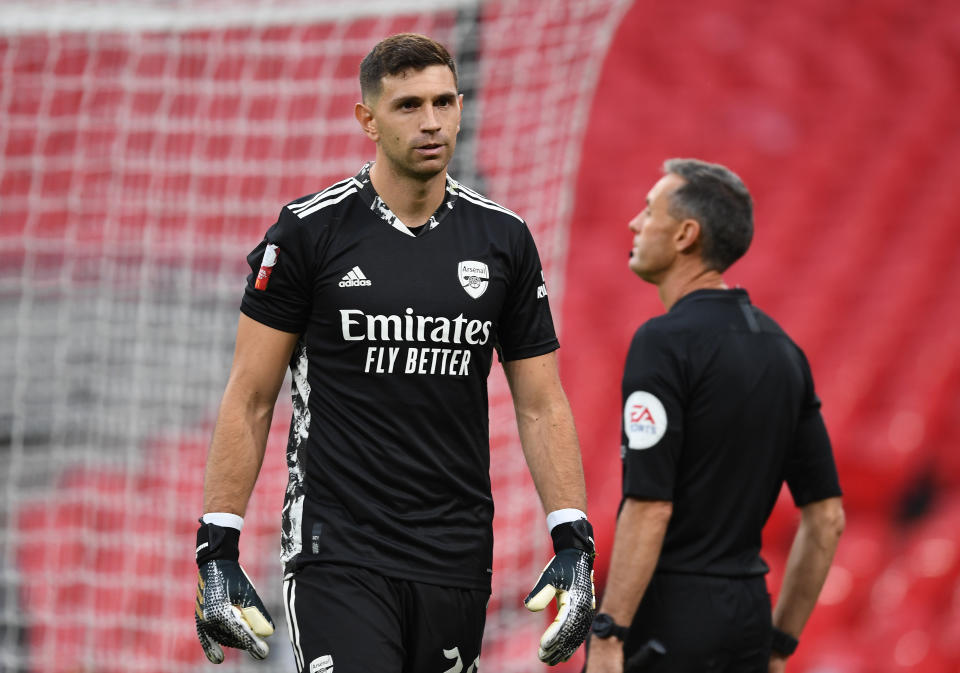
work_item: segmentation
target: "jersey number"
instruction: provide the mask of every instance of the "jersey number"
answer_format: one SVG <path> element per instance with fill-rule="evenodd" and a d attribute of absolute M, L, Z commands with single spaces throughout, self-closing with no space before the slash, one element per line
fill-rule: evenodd
<path fill-rule="evenodd" d="M 455 661 L 454 665 L 443 673 L 461 673 L 463 670 L 463 665 L 460 653 L 457 646 L 449 650 L 445 649 L 443 651 L 445 658 Z M 465 673 L 477 673 L 479 669 L 479 655 L 470 666 Z"/>

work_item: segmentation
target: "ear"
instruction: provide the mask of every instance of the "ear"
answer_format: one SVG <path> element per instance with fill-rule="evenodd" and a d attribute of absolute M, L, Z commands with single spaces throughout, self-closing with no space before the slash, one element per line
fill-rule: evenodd
<path fill-rule="evenodd" d="M 461 119 L 462 121 L 463 103 L 463 94 L 461 93 L 462 94 L 458 94 L 458 103 L 460 111 Z M 458 123 L 456 131 L 459 132 L 460 130 L 460 123 Z"/>
<path fill-rule="evenodd" d="M 361 127 L 365 135 L 370 139 L 376 143 L 379 139 L 379 132 L 376 121 L 374 117 L 373 110 L 362 102 L 358 102 L 355 106 L 355 116 Z"/>
<path fill-rule="evenodd" d="M 680 222 L 675 236 L 675 240 L 677 251 L 681 253 L 689 253 L 694 251 L 699 245 L 701 241 L 701 225 L 697 220 L 688 218 Z"/>

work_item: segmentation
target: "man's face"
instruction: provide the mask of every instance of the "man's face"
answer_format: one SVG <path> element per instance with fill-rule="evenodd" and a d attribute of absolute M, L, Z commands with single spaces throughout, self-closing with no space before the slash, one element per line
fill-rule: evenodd
<path fill-rule="evenodd" d="M 457 92 L 453 74 L 447 66 L 433 65 L 418 71 L 409 69 L 395 76 L 386 76 L 381 81 L 382 88 L 379 96 L 371 102 L 372 122 L 375 126 L 375 137 L 378 147 L 378 158 L 386 160 L 399 174 L 423 178 L 429 178 L 445 170 L 453 154 L 461 118 L 462 98 Z"/>
<path fill-rule="evenodd" d="M 675 237 L 679 230 L 680 221 L 671 216 L 668 212 L 671 194 L 685 182 L 681 177 L 674 174 L 667 174 L 659 180 L 649 192 L 646 200 L 647 206 L 629 222 L 628 227 L 634 234 L 629 266 L 632 271 L 646 281 L 657 282 L 673 263 L 679 253 L 675 244 Z"/>

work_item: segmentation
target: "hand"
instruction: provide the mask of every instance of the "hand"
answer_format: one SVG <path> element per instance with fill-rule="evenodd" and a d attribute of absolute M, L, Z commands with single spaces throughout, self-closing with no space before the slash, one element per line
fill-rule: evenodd
<path fill-rule="evenodd" d="M 624 660 L 623 643 L 617 638 L 601 639 L 593 636 L 589 643 L 585 673 L 624 673 Z"/>
<path fill-rule="evenodd" d="M 245 650 L 256 659 L 264 659 L 269 652 L 269 645 L 262 639 L 274 633 L 273 621 L 244 570 L 237 561 L 239 530 L 202 523 L 198 536 L 198 580 L 195 609 L 195 621 L 198 637 L 208 660 L 216 664 L 222 663 L 224 655 L 221 645 Z"/>
<path fill-rule="evenodd" d="M 769 673 L 785 673 L 787 658 L 776 653 L 771 653 L 768 669 Z"/>
<path fill-rule="evenodd" d="M 219 664 L 225 659 L 221 645 L 246 650 L 256 659 L 264 659 L 269 652 L 269 646 L 262 638 L 274 634 L 274 624 L 250 580 L 237 561 L 212 560 L 199 567 L 195 618 L 197 633 L 205 654 L 212 663 Z"/>
<path fill-rule="evenodd" d="M 541 637 L 538 653 L 539 660 L 551 666 L 569 659 L 587 636 L 595 613 L 596 605 L 593 582 L 593 564 L 595 555 L 592 528 L 586 518 L 576 521 L 559 524 L 551 531 L 554 541 L 555 555 L 543 570 L 536 585 L 523 602 L 530 611 L 542 611 L 555 597 L 558 605 L 557 616 Z"/>

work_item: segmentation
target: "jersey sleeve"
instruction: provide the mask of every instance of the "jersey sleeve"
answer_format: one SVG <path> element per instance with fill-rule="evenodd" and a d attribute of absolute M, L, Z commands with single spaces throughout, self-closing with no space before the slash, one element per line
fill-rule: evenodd
<path fill-rule="evenodd" d="M 538 252 L 529 229 L 523 224 L 522 235 L 515 249 L 510 287 L 499 319 L 497 348 L 499 357 L 507 361 L 527 358 L 548 353 L 559 347 L 550 309 L 543 272 Z"/>
<path fill-rule="evenodd" d="M 299 333 L 304 331 L 310 314 L 312 277 L 306 255 L 308 248 L 301 239 L 303 231 L 298 218 L 285 207 L 281 212 L 276 223 L 268 229 L 263 240 L 247 257 L 252 272 L 247 278 L 246 288 L 241 304 L 241 311 L 249 317 L 272 328 L 291 333 Z"/>
<path fill-rule="evenodd" d="M 684 407 L 680 363 L 670 345 L 668 336 L 644 325 L 636 333 L 629 349 L 623 380 L 623 404 L 621 424 L 623 471 L 623 497 L 672 501 L 677 470 L 683 441 Z"/>
<path fill-rule="evenodd" d="M 805 398 L 798 422 L 794 445 L 787 457 L 785 465 L 785 479 L 796 506 L 801 507 L 812 502 L 842 495 L 830 440 L 820 409 L 822 404 L 815 392 L 812 376 L 807 360 L 803 358 L 804 375 L 806 383 Z"/>

